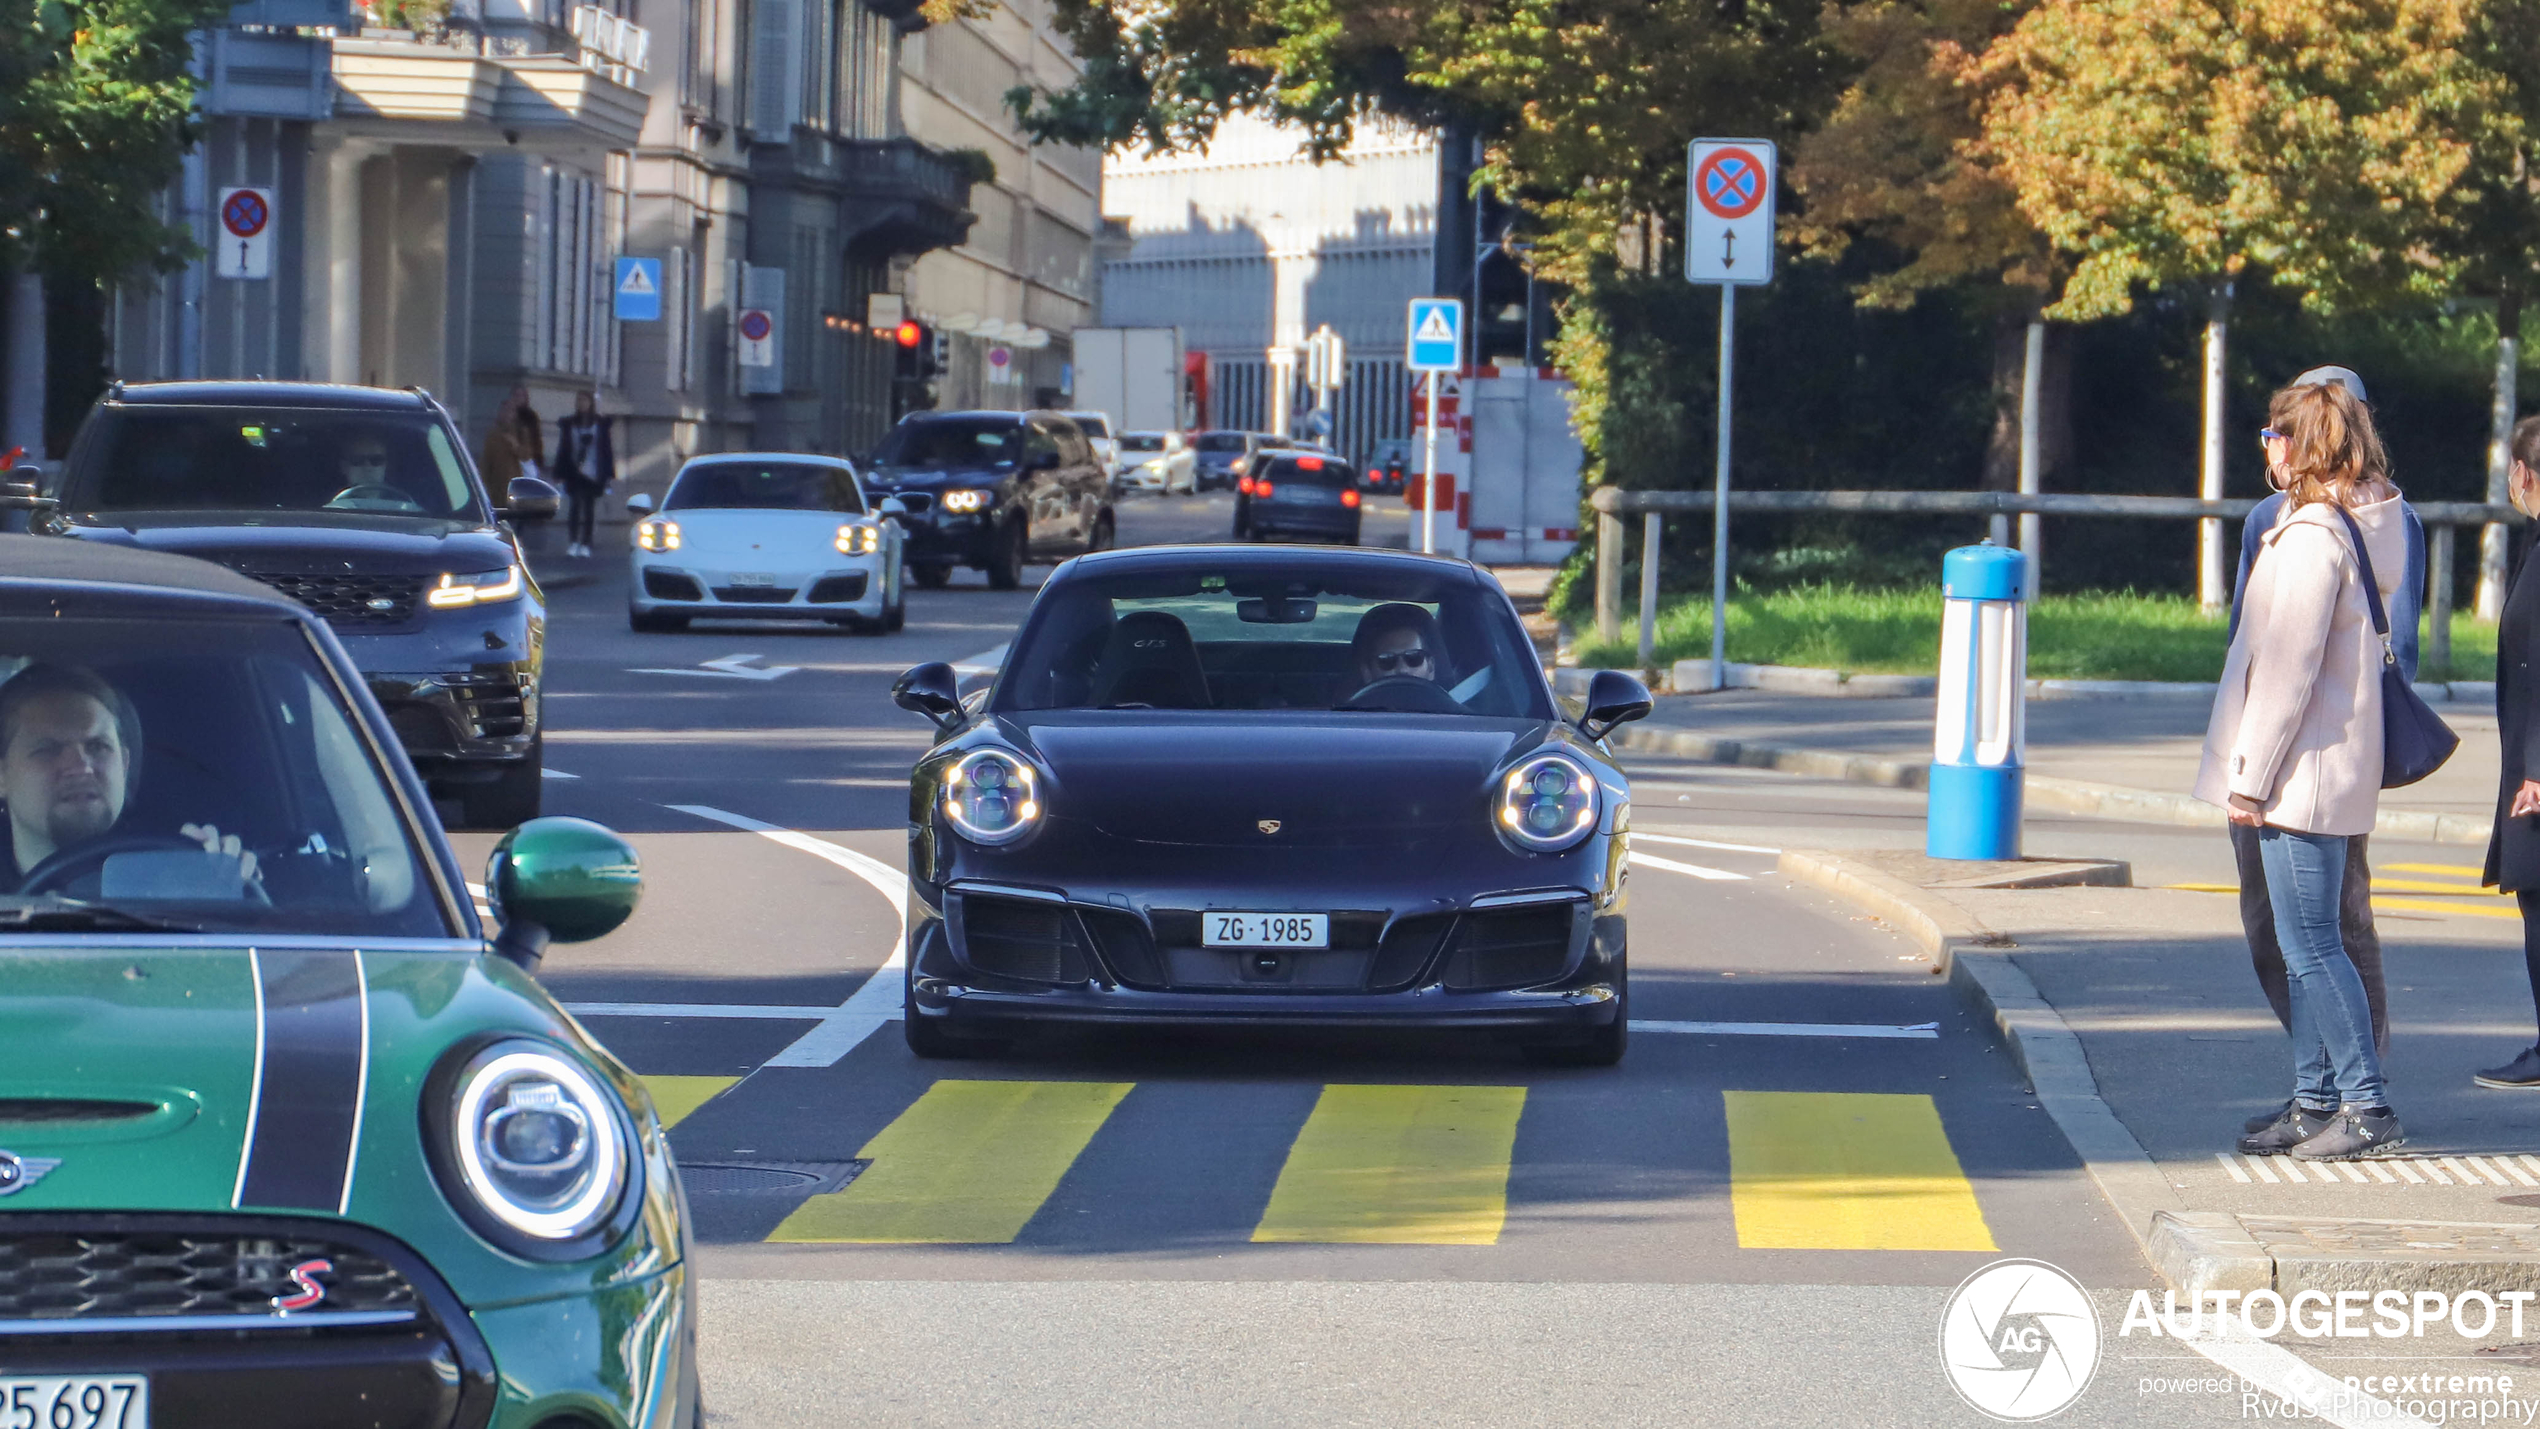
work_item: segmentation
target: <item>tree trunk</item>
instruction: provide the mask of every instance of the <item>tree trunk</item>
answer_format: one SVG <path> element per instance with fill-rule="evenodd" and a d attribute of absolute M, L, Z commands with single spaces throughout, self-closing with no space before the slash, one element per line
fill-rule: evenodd
<path fill-rule="evenodd" d="M 7 284 L 5 341 L 0 346 L 0 372 L 5 372 L 6 390 L 0 393 L 0 421 L 0 451 L 23 446 L 27 459 L 40 462 L 47 456 L 44 435 L 46 361 L 44 284 L 40 275 L 33 271 L 0 270 Z"/>
<path fill-rule="evenodd" d="M 2498 334 L 2491 408 L 2491 439 L 2488 452 L 2486 500 L 2494 504 L 2506 502 L 2511 465 L 2511 436 L 2517 413 L 2518 361 L 2521 298 L 2518 291 L 2508 286 L 2498 297 Z M 2509 548 L 2508 527 L 2492 522 L 2481 529 L 2480 572 L 2473 609 L 2480 620 L 2492 621 L 2498 619 L 2506 596 Z"/>
<path fill-rule="evenodd" d="M 2017 490 L 2020 465 L 2020 424 L 2026 332 L 2030 310 L 2021 307 L 2004 310 L 1994 324 L 1991 382 L 1993 417 L 1982 468 L 1981 489 L 1997 491 Z"/>

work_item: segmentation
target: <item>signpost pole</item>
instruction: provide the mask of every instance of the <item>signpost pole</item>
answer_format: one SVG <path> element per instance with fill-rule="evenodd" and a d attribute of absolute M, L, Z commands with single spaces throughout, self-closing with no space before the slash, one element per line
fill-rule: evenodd
<path fill-rule="evenodd" d="M 1729 569 L 1729 497 L 1731 478 L 1731 423 L 1733 382 L 1734 284 L 1719 284 L 1721 296 L 1716 464 L 1715 475 L 1714 533 L 1710 658 L 1711 690 L 1727 689 L 1725 646 Z"/>
<path fill-rule="evenodd" d="M 1434 553 L 1434 526 L 1436 499 L 1437 436 L 1439 419 L 1439 371 L 1431 370 L 1427 375 L 1427 417 L 1424 446 L 1422 514 L 1420 548 L 1423 553 Z"/>

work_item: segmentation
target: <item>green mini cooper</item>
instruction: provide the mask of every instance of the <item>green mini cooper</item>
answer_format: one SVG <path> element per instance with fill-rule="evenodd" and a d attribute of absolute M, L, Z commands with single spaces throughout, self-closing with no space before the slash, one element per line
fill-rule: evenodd
<path fill-rule="evenodd" d="M 91 544 L 0 537 L 0 1429 L 184 1429 L 188 1426 L 663 1426 L 700 1424 L 685 1203 L 661 1128 L 640 1083 L 566 1016 L 529 975 L 546 943 L 604 935 L 632 912 L 641 886 L 634 850 L 606 829 L 574 819 L 536 819 L 502 841 L 484 887 L 502 927 L 491 939 L 397 739 L 323 621 L 257 583 L 196 561 Z"/>

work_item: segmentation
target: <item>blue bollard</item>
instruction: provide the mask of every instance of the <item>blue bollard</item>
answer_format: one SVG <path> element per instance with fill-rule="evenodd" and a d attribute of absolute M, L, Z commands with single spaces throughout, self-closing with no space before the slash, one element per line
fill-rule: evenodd
<path fill-rule="evenodd" d="M 2025 607 L 2033 592 L 2029 561 L 2020 551 L 1987 543 L 1948 551 L 1943 564 L 1944 606 L 1933 759 L 1929 772 L 1926 853 L 1933 858 L 1975 860 L 2020 858 L 2024 767 L 2026 658 Z"/>

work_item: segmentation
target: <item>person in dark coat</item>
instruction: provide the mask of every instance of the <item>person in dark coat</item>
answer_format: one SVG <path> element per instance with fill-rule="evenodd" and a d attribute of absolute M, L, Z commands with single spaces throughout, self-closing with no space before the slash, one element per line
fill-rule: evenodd
<path fill-rule="evenodd" d="M 2540 710 L 2535 710 L 2535 694 L 2540 694 L 2540 576 L 2535 576 L 2530 539 L 2524 540 L 2524 555 L 2501 613 L 2497 639 L 2496 690 L 2501 750 L 2500 790 L 2483 882 L 2516 894 L 2524 924 L 2526 972 L 2533 990 L 2536 1020 L 2540 1020 L 2540 776 Z M 2540 416 L 2519 421 L 2512 433 L 2508 499 L 2526 514 L 2540 512 Z M 2506 1065 L 2475 1072 L 2473 1079 L 2478 1086 L 2500 1089 L 2540 1089 L 2540 1045 L 2525 1050 Z"/>
<path fill-rule="evenodd" d="M 552 468 L 568 498 L 568 556 L 587 558 L 591 555 L 597 504 L 616 478 L 611 419 L 598 414 L 596 394 L 588 391 L 577 394 L 574 414 L 558 423 L 559 441 Z"/>

